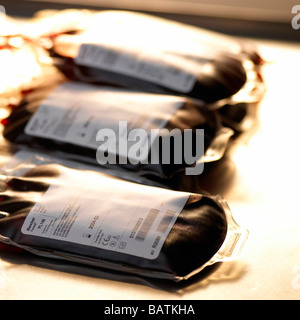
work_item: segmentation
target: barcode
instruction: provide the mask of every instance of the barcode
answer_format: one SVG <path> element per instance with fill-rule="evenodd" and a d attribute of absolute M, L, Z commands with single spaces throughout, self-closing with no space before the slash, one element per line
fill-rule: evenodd
<path fill-rule="evenodd" d="M 148 214 L 141 227 L 135 238 L 135 240 L 140 241 L 144 241 L 147 235 L 155 220 L 159 213 L 159 210 L 155 209 L 152 208 Z"/>
<path fill-rule="evenodd" d="M 159 225 L 157 229 L 157 232 L 164 233 L 166 232 L 168 227 L 172 221 L 174 216 L 176 213 L 172 210 L 167 210 Z"/>

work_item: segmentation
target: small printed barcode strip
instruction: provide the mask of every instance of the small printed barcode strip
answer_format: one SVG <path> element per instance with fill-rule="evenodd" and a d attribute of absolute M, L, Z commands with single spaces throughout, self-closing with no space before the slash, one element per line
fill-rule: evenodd
<path fill-rule="evenodd" d="M 140 241 L 144 241 L 147 235 L 155 220 L 159 213 L 159 210 L 155 209 L 152 208 L 149 212 L 140 229 L 137 234 L 135 238 L 135 240 Z"/>
<path fill-rule="evenodd" d="M 172 210 L 167 210 L 159 225 L 157 229 L 157 232 L 164 233 L 166 232 L 168 227 L 173 219 L 175 212 Z"/>

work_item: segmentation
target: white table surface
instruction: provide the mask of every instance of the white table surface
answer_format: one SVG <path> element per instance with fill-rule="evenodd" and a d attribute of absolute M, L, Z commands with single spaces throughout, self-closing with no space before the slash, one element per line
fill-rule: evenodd
<path fill-rule="evenodd" d="M 199 280 L 172 291 L 160 286 L 154 287 L 145 283 L 132 283 L 125 281 L 112 274 L 96 274 L 94 270 L 82 268 L 75 271 L 70 267 L 63 267 L 59 262 L 51 263 L 51 261 L 28 255 L 17 255 L 0 252 L 0 300 L 27 299 L 107 299 L 124 300 L 147 299 L 155 300 L 166 299 L 182 300 L 219 299 L 300 299 L 300 192 L 299 184 L 300 178 L 299 126 L 300 120 L 300 44 L 259 41 L 259 47 L 264 57 L 272 62 L 265 67 L 265 77 L 268 89 L 260 110 L 261 127 L 248 144 L 239 148 L 234 157 L 237 168 L 237 179 L 233 186 L 225 195 L 236 221 L 242 226 L 250 230 L 249 238 L 239 258 L 233 262 L 224 263 L 212 273 Z"/>

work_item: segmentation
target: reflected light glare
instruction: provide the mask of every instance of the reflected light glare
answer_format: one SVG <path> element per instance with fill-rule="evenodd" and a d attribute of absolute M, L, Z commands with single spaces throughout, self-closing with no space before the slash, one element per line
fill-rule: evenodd
<path fill-rule="evenodd" d="M 6 49 L 0 51 L 0 71 L 1 69 L 0 78 L 0 94 L 8 90 L 16 88 L 29 82 L 35 77 L 41 73 L 41 68 L 37 61 L 33 52 L 28 48 L 21 48 L 23 49 L 10 50 Z"/>
<path fill-rule="evenodd" d="M 6 109 L 4 109 L 0 108 L 0 120 L 5 118 L 8 117 L 9 113 L 10 112 Z M 1 99 L 0 102 L 1 104 Z"/>

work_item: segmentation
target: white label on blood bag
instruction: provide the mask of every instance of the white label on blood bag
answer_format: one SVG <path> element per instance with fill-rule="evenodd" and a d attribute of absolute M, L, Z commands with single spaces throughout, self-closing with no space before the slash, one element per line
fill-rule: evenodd
<path fill-rule="evenodd" d="M 128 254 L 149 259 L 154 259 L 158 257 L 166 238 L 189 197 L 190 193 L 178 192 L 160 188 L 146 186 L 124 181 L 103 177 L 95 177 L 95 173 L 71 170 L 61 174 L 56 183 L 51 185 L 39 201 L 35 204 L 26 218 L 21 230 L 23 234 L 70 242 Z"/>
<path fill-rule="evenodd" d="M 170 89 L 184 93 L 188 93 L 192 90 L 197 78 L 197 70 L 199 70 L 199 66 L 193 62 L 182 57 L 162 52 L 156 53 L 140 50 L 136 51 L 124 50 L 114 46 L 107 46 L 106 44 L 88 43 L 80 46 L 75 62 L 79 65 L 98 68 L 128 76 L 160 85 Z"/>
<path fill-rule="evenodd" d="M 174 96 L 150 94 L 144 93 L 134 92 L 106 87 L 100 87 L 92 85 L 73 82 L 67 82 L 56 88 L 42 103 L 30 119 L 25 128 L 25 133 L 32 136 L 40 137 L 68 143 L 96 150 L 99 147 L 100 143 L 96 141 L 97 133 L 102 129 L 112 130 L 115 134 L 116 138 L 116 146 L 109 151 L 114 151 L 120 156 L 127 157 L 130 144 L 127 149 L 119 148 L 119 142 L 127 139 L 130 131 L 136 128 L 143 129 L 148 133 L 147 138 L 149 142 L 144 144 L 149 150 L 154 138 L 149 136 L 151 129 L 160 129 L 164 127 L 172 116 L 184 103 L 184 98 Z M 126 130 L 120 130 L 120 121 L 126 121 Z M 141 158 L 131 153 L 129 157 L 139 160 Z M 145 154 L 146 159 L 148 154 Z"/>

